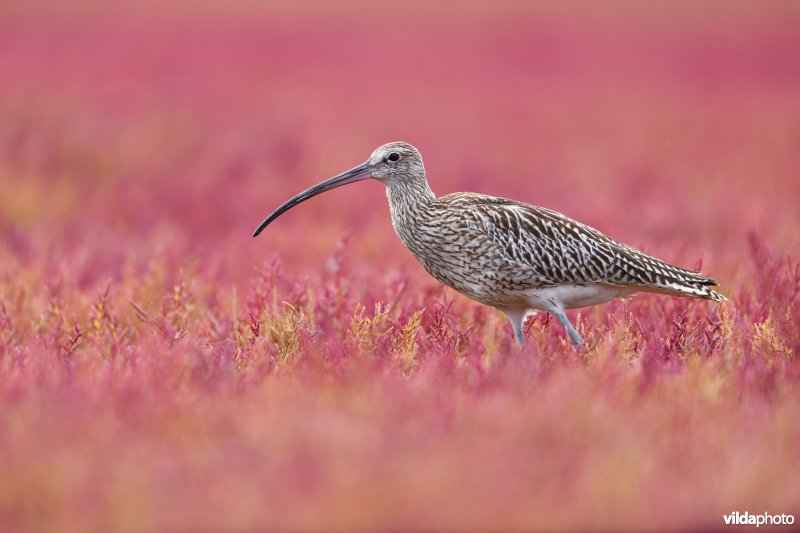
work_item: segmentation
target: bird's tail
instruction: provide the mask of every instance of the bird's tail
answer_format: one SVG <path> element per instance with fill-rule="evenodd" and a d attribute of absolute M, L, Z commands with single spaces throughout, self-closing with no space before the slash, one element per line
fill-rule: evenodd
<path fill-rule="evenodd" d="M 717 282 L 712 279 L 698 276 L 699 280 L 691 282 L 675 282 L 658 286 L 651 286 L 643 287 L 642 290 L 656 293 L 687 297 L 691 297 L 719 302 L 727 301 L 728 297 L 710 288 L 712 286 L 718 286 Z"/>

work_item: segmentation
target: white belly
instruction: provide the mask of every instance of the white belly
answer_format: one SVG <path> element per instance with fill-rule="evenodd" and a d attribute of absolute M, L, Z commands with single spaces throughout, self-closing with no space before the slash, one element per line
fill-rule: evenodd
<path fill-rule="evenodd" d="M 581 308 L 607 302 L 617 298 L 628 296 L 637 290 L 629 287 L 618 287 L 600 284 L 588 284 L 586 285 L 562 285 L 555 287 L 528 290 L 524 293 L 532 308 L 550 311 L 553 307 L 562 309 Z"/>

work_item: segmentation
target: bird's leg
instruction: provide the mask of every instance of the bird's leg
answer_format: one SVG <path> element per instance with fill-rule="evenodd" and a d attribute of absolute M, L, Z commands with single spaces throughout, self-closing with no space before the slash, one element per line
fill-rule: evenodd
<path fill-rule="evenodd" d="M 560 309 L 557 309 L 551 312 L 567 330 L 569 336 L 574 345 L 578 345 L 583 344 L 583 340 L 573 326 L 566 315 L 564 311 Z"/>
<path fill-rule="evenodd" d="M 523 330 L 521 326 L 515 326 L 514 329 L 515 339 L 518 347 L 521 348 L 524 346 L 524 335 Z"/>
<path fill-rule="evenodd" d="M 512 326 L 517 346 L 521 349 L 524 345 L 524 338 L 523 325 L 527 314 L 527 310 L 511 309 L 504 309 L 502 310 L 508 319 Z"/>

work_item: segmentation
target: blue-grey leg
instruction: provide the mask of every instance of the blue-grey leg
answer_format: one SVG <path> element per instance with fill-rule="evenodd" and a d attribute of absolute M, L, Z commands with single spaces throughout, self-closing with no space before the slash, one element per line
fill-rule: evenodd
<path fill-rule="evenodd" d="M 502 309 L 512 326 L 517 346 L 522 349 L 524 342 L 523 324 L 527 315 L 527 310 L 509 309 Z"/>
<path fill-rule="evenodd" d="M 561 323 L 567 330 L 569 336 L 574 345 L 579 345 L 583 343 L 583 340 L 573 326 L 566 315 L 563 310 L 557 310 L 552 311 L 553 314 Z"/>
<path fill-rule="evenodd" d="M 524 335 L 522 326 L 518 326 L 514 326 L 514 333 L 516 342 L 518 347 L 522 348 L 524 345 Z"/>

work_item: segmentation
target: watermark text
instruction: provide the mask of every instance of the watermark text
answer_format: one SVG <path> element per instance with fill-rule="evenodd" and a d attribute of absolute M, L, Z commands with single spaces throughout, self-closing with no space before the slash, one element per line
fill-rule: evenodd
<path fill-rule="evenodd" d="M 776 514 L 772 515 L 765 512 L 761 514 L 752 514 L 748 512 L 740 512 L 736 511 L 723 516 L 725 525 L 747 525 L 759 527 L 763 525 L 793 525 L 795 521 L 794 515 L 788 514 Z"/>

